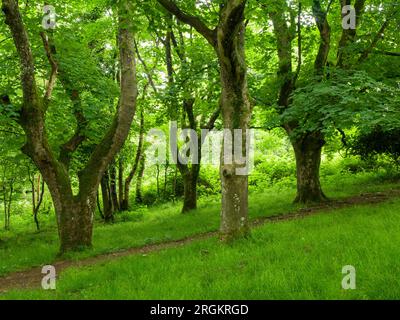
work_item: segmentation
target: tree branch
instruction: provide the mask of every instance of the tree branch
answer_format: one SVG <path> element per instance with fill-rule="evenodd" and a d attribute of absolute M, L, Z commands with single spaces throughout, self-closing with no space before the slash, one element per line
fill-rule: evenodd
<path fill-rule="evenodd" d="M 134 47 L 134 37 L 131 31 L 132 23 L 130 15 L 132 11 L 130 6 L 131 2 L 127 1 L 122 3 L 118 12 L 118 41 L 121 71 L 121 80 L 120 84 L 121 88 L 120 101 L 119 105 L 111 126 L 101 141 L 96 147 L 84 169 L 78 175 L 79 179 L 80 191 L 79 196 L 84 199 L 92 193 L 100 183 L 103 174 L 109 164 L 123 145 L 129 133 L 136 109 L 137 94 L 138 94 L 136 74 L 136 65 Z"/>
<path fill-rule="evenodd" d="M 142 58 L 140 54 L 136 40 L 134 38 L 134 43 L 135 49 L 137 56 L 138 60 L 140 61 L 143 66 L 145 72 L 148 79 L 149 83 L 153 89 L 153 91 L 157 94 L 158 91 L 154 83 L 152 75 L 146 63 Z"/>
<path fill-rule="evenodd" d="M 174 15 L 180 20 L 185 23 L 191 26 L 195 29 L 202 35 L 203 35 L 210 44 L 215 47 L 217 39 L 216 34 L 216 30 L 212 30 L 208 27 L 206 25 L 199 17 L 191 15 L 186 13 L 177 6 L 173 1 L 169 0 L 157 0 L 167 11 Z"/>
<path fill-rule="evenodd" d="M 125 190 L 129 190 L 129 187 L 136 173 L 140 160 L 143 151 L 144 131 L 144 116 L 143 109 L 140 114 L 140 121 L 139 138 L 138 145 L 137 149 L 133 166 L 126 179 L 125 180 Z"/>
<path fill-rule="evenodd" d="M 346 47 L 350 44 L 354 43 L 357 33 L 357 29 L 360 23 L 365 8 L 365 4 L 366 0 L 356 0 L 354 5 L 356 16 L 356 29 L 349 28 L 351 29 L 343 29 L 341 37 L 339 44 L 337 56 L 337 66 L 341 67 L 345 67 L 345 62 L 349 57 L 346 51 Z M 341 0 L 341 8 L 349 4 L 348 0 Z M 343 18 L 343 13 L 342 16 Z"/>
<path fill-rule="evenodd" d="M 86 136 L 84 132 L 88 124 L 88 122 L 85 117 L 83 111 L 81 107 L 81 101 L 80 96 L 77 90 L 72 90 L 70 97 L 74 107 L 74 115 L 77 122 L 77 125 L 75 133 L 69 140 L 60 147 L 60 155 L 59 160 L 68 168 L 70 163 L 72 154 L 73 154 L 84 140 L 86 140 Z"/>
<path fill-rule="evenodd" d="M 184 63 L 185 57 L 184 50 L 180 50 L 183 48 L 180 48 L 176 40 L 176 38 L 173 31 L 171 29 L 171 40 L 176 52 L 178 56 L 182 63 L 183 61 Z"/>
<path fill-rule="evenodd" d="M 221 104 L 219 104 L 219 106 L 213 113 L 209 119 L 209 120 L 206 125 L 206 126 L 201 129 L 213 130 L 212 129 L 214 128 L 216 120 L 219 118 L 221 111 Z"/>
<path fill-rule="evenodd" d="M 320 0 L 314 0 L 313 3 L 312 9 L 320 35 L 320 44 L 319 48 L 318 53 L 315 60 L 314 67 L 317 75 L 323 75 L 323 70 L 326 65 L 328 56 L 330 49 L 330 45 L 331 29 L 328 22 L 327 17 L 330 8 L 333 0 L 330 1 L 328 7 L 327 11 L 322 11 L 321 4 Z"/>
<path fill-rule="evenodd" d="M 51 71 L 44 97 L 44 107 L 46 111 L 52 95 L 52 93 L 56 83 L 58 70 L 58 65 L 55 59 L 54 60 L 52 49 L 49 43 L 47 35 L 43 32 L 41 32 L 40 35 L 42 39 L 47 58 L 51 66 Z"/>
<path fill-rule="evenodd" d="M 183 102 L 183 106 L 184 110 L 188 116 L 189 124 L 190 129 L 195 130 L 196 130 L 196 121 L 194 116 L 193 107 L 195 100 L 194 98 L 188 98 L 190 99 L 185 99 Z"/>
<path fill-rule="evenodd" d="M 23 22 L 19 9 L 17 1 L 13 0 L 2 0 L 2 9 L 6 17 L 5 21 L 11 31 L 16 49 L 20 58 L 21 72 L 21 82 L 23 94 L 23 103 L 20 114 L 19 122 L 25 131 L 26 141 L 25 145 L 22 147 L 22 151 L 32 159 L 40 171 L 47 184 L 52 191 L 52 196 L 60 199 L 62 195 L 67 198 L 72 198 L 72 190 L 68 174 L 65 169 L 57 161 L 49 145 L 45 128 L 45 121 L 44 110 L 41 99 L 39 98 L 35 76 L 35 72 L 34 61 L 31 48 L 26 29 Z M 56 210 L 61 210 L 60 203 L 55 203 Z"/>
<path fill-rule="evenodd" d="M 374 49 L 378 43 L 379 41 L 383 36 L 386 29 L 389 25 L 392 19 L 398 11 L 396 10 L 389 15 L 384 22 L 375 36 L 371 43 L 364 51 L 358 60 L 358 63 L 362 63 L 367 59 Z"/>
<path fill-rule="evenodd" d="M 400 56 L 400 52 L 392 52 L 379 50 L 375 50 L 374 52 L 373 50 L 373 54 L 380 54 L 390 56 Z"/>
<path fill-rule="evenodd" d="M 23 93 L 23 97 L 24 101 L 23 106 L 23 112 L 28 112 L 28 109 L 40 109 L 40 105 L 37 90 L 37 86 L 35 76 L 34 60 L 31 49 L 27 33 L 23 23 L 21 15 L 19 11 L 18 4 L 15 0 L 2 0 L 2 10 L 5 15 L 5 22 L 10 28 L 17 51 L 20 58 L 21 70 L 21 78 Z"/>
<path fill-rule="evenodd" d="M 279 0 L 281 1 L 277 4 L 280 7 L 275 10 L 270 12 L 269 15 L 272 21 L 274 33 L 277 40 L 277 46 L 276 48 L 279 62 L 278 77 L 280 84 L 280 89 L 278 101 L 278 105 L 281 107 L 288 107 L 290 103 L 290 96 L 293 91 L 295 77 L 293 76 L 292 55 L 292 44 L 290 40 L 291 37 L 287 19 L 284 14 L 287 5 L 284 0 Z"/>
<path fill-rule="evenodd" d="M 298 57 L 297 66 L 295 74 L 293 81 L 293 85 L 295 85 L 299 76 L 301 70 L 302 60 L 302 42 L 301 23 L 302 5 L 301 1 L 299 1 L 298 8 L 298 19 L 297 23 L 298 43 Z"/>

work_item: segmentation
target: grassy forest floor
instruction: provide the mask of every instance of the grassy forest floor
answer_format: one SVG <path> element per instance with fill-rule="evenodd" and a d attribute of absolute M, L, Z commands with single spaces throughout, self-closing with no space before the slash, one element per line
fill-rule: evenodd
<path fill-rule="evenodd" d="M 9 291 L 0 295 L 0 299 L 15 298 L 75 299 L 96 298 L 131 299 L 254 299 L 297 298 L 307 299 L 318 298 L 399 298 L 400 286 L 397 275 L 400 270 L 398 241 L 400 237 L 400 202 L 397 181 L 386 180 L 374 175 L 365 175 L 351 178 L 333 179 L 325 183 L 325 191 L 334 201 L 325 207 L 307 209 L 291 203 L 294 196 L 294 189 L 267 190 L 263 193 L 252 194 L 250 198 L 250 216 L 255 226 L 251 239 L 239 241 L 229 246 L 220 244 L 214 232 L 219 228 L 219 202 L 201 201 L 199 210 L 186 215 L 179 214 L 179 204 L 168 204 L 149 209 L 145 214 L 131 213 L 135 218 L 131 221 L 107 225 L 97 224 L 94 232 L 93 249 L 73 254 L 55 262 L 58 245 L 56 229 L 51 226 L 39 233 L 20 231 L 5 235 L 0 243 L 0 284 Z M 39 290 L 28 279 L 21 281 L 28 286 L 28 290 L 19 289 L 19 284 L 5 281 L 7 275 L 12 278 L 16 271 L 26 270 L 19 277 L 33 272 L 41 278 L 40 269 L 31 269 L 45 264 L 58 264 L 63 271 L 58 279 L 56 292 Z M 357 272 L 357 290 L 346 291 L 341 289 L 342 269 L 346 265 L 355 265 Z M 275 224 L 264 224 L 265 220 L 281 221 Z M 307 215 L 307 219 L 292 219 Z"/>

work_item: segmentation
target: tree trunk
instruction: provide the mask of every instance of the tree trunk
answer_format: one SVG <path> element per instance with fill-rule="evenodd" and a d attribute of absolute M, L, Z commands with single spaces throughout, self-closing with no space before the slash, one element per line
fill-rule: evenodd
<path fill-rule="evenodd" d="M 142 182 L 144 174 L 145 166 L 145 158 L 144 154 L 142 154 L 139 164 L 139 169 L 136 186 L 136 196 L 135 201 L 140 204 L 143 203 L 142 192 Z"/>
<path fill-rule="evenodd" d="M 107 222 L 113 222 L 114 218 L 113 212 L 114 210 L 111 194 L 110 186 L 109 181 L 109 176 L 107 171 L 106 171 L 103 176 L 102 180 L 101 181 L 101 186 L 103 205 L 103 213 L 104 221 Z"/>
<path fill-rule="evenodd" d="M 296 83 L 300 73 L 302 64 L 302 47 L 301 24 L 302 8 L 299 3 L 297 30 L 298 44 L 298 65 L 296 71 L 293 71 L 292 58 L 293 51 L 292 42 L 296 36 L 296 30 L 289 27 L 294 25 L 289 21 L 289 17 L 285 14 L 289 9 L 287 2 L 283 0 L 277 2 L 277 7 L 269 13 L 274 27 L 274 31 L 277 41 L 277 52 L 279 60 L 278 80 L 281 83 L 278 101 L 278 112 L 282 113 L 290 107 L 292 103 L 292 94 L 296 88 Z M 321 159 L 321 151 L 324 144 L 323 135 L 318 131 L 305 135 L 300 139 L 293 141 L 292 142 L 296 158 L 297 184 L 297 195 L 295 202 L 303 202 L 320 201 L 326 199 L 321 189 L 319 177 L 319 170 Z M 326 12 L 321 7 L 321 1 L 315 0 L 312 7 L 313 13 L 319 30 L 320 38 L 318 53 L 315 59 L 314 65 L 315 73 L 320 76 L 323 75 L 330 49 L 330 42 L 331 34 Z M 295 129 L 296 131 L 300 119 L 287 123 L 282 123 L 289 137 L 291 138 Z M 319 80 L 323 79 L 319 76 Z"/>
<path fill-rule="evenodd" d="M 157 196 L 158 200 L 160 197 L 160 185 L 159 181 L 160 171 L 160 165 L 158 164 L 156 164 L 156 180 Z"/>
<path fill-rule="evenodd" d="M 130 186 L 138 168 L 141 157 L 143 152 L 144 134 L 145 127 L 144 126 L 144 114 L 143 109 L 140 114 L 140 123 L 139 138 L 138 145 L 137 149 L 133 166 L 129 174 L 125 180 L 124 185 L 124 193 L 121 206 L 121 211 L 124 211 L 129 210 Z"/>
<path fill-rule="evenodd" d="M 125 182 L 124 190 L 124 194 L 123 198 L 121 202 L 120 210 L 122 211 L 126 211 L 129 210 L 129 204 L 130 184 L 126 184 Z"/>
<path fill-rule="evenodd" d="M 178 170 L 176 165 L 175 167 L 174 174 L 172 191 L 173 197 L 173 202 L 174 204 L 177 196 L 177 176 Z"/>
<path fill-rule="evenodd" d="M 197 187 L 198 175 L 198 171 L 194 170 L 186 170 L 188 171 L 182 174 L 184 187 L 184 201 L 182 211 L 182 213 L 186 213 L 190 211 L 195 210 L 197 207 Z"/>
<path fill-rule="evenodd" d="M 4 228 L 5 230 L 9 230 L 9 225 L 7 209 L 7 195 L 6 190 L 5 183 L 4 181 L 3 190 L 3 196 L 4 214 Z"/>
<path fill-rule="evenodd" d="M 168 175 L 169 164 L 168 159 L 167 161 L 164 168 L 164 177 L 163 194 L 164 198 L 167 199 L 167 191 Z"/>
<path fill-rule="evenodd" d="M 115 161 L 113 161 L 110 166 L 110 171 L 109 169 L 110 175 L 110 189 L 111 197 L 113 205 L 113 209 L 116 211 L 120 210 L 119 209 L 119 204 L 117 192 L 117 181 L 116 168 Z"/>
<path fill-rule="evenodd" d="M 95 206 L 95 199 L 93 196 L 93 199 L 84 201 L 75 200 L 65 201 L 65 197 L 61 203 L 61 208 L 57 209 L 56 210 L 59 221 L 59 234 L 61 242 L 60 253 L 64 253 L 68 251 L 72 251 L 81 250 L 88 247 L 91 247 L 92 243 L 92 238 L 93 218 Z"/>
<path fill-rule="evenodd" d="M 119 202 L 118 204 L 119 210 L 123 211 L 123 207 L 124 191 L 124 163 L 122 158 L 121 156 L 118 162 L 118 196 Z"/>
<path fill-rule="evenodd" d="M 44 192 L 44 180 L 42 179 L 43 180 L 40 179 L 40 175 L 38 175 L 38 183 L 37 187 L 38 189 L 36 195 L 37 193 L 37 203 L 35 203 L 35 190 L 34 185 L 31 186 L 33 186 L 32 190 L 33 198 L 33 212 L 34 220 L 36 227 L 37 231 L 41 230 L 40 229 L 40 225 L 38 217 L 38 214 L 43 200 Z"/>
<path fill-rule="evenodd" d="M 14 181 L 14 177 L 10 183 L 10 192 L 9 197 L 8 210 L 7 214 L 8 216 L 7 221 L 8 219 L 8 230 L 10 227 L 10 218 L 11 212 L 12 198 L 14 190 L 14 184 L 13 186 Z"/>
<path fill-rule="evenodd" d="M 247 70 L 245 59 L 244 34 L 245 34 L 244 15 L 245 1 L 228 1 L 227 5 L 222 9 L 220 25 L 217 34 L 217 50 L 221 72 L 221 82 L 222 86 L 221 107 L 224 127 L 232 136 L 232 143 L 224 144 L 222 152 L 226 155 L 238 154 L 233 146 L 238 145 L 234 132 L 235 128 L 241 130 L 241 156 L 247 156 L 247 131 L 251 116 L 251 107 L 248 95 L 247 78 Z M 222 155 L 220 170 L 222 199 L 220 232 L 223 240 L 229 240 L 245 236 L 249 233 L 248 216 L 248 174 L 240 175 L 238 170 L 243 170 L 247 163 L 243 164 L 235 155 L 230 162 Z"/>
<path fill-rule="evenodd" d="M 99 191 L 97 189 L 96 196 L 96 201 L 98 210 L 101 218 L 104 219 L 104 217 L 100 203 L 99 195 Z"/>
<path fill-rule="evenodd" d="M 45 122 L 47 107 L 47 102 L 51 97 L 51 90 L 47 90 L 44 99 L 40 97 L 36 80 L 34 59 L 28 35 L 19 10 L 18 2 L 14 0 L 2 0 L 2 7 L 5 17 L 5 23 L 9 26 L 20 61 L 21 83 L 23 95 L 23 101 L 18 118 L 18 122 L 24 130 L 26 141 L 22 151 L 32 159 L 39 170 L 50 191 L 56 211 L 61 253 L 91 245 L 93 218 L 96 202 L 96 193 L 103 174 L 111 162 L 122 147 L 129 133 L 136 108 L 137 89 L 135 57 L 133 46 L 132 19 L 129 13 L 133 13 L 135 4 L 128 1 L 120 2 L 118 8 L 118 42 L 121 72 L 121 79 L 120 84 L 121 90 L 119 104 L 112 123 L 98 145 L 96 146 L 84 168 L 78 173 L 79 187 L 79 193 L 74 197 L 69 172 L 69 160 L 84 139 L 80 125 L 84 120 L 80 111 L 76 115 L 78 127 L 74 135 L 67 143 L 63 144 L 59 159 L 49 145 Z M 58 70 L 54 66 L 54 59 L 44 32 L 42 37 L 48 58 L 51 62 L 53 79 Z"/>
<path fill-rule="evenodd" d="M 184 176 L 183 178 L 184 186 L 184 201 L 182 211 L 182 213 L 186 213 L 196 209 L 197 207 L 197 181 L 192 178 L 190 174 L 188 176 Z"/>
<path fill-rule="evenodd" d="M 297 203 L 308 203 L 326 201 L 327 199 L 323 192 L 321 187 L 319 174 L 321 159 L 322 148 L 325 142 L 321 134 L 319 133 L 313 133 L 300 140 L 293 142 L 293 147 L 295 152 L 297 177 L 297 195 L 295 201 Z"/>

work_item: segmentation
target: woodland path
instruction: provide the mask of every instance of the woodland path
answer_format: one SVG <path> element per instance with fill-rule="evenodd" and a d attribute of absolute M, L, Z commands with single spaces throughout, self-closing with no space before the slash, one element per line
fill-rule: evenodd
<path fill-rule="evenodd" d="M 400 190 L 388 190 L 388 191 L 373 193 L 365 193 L 339 200 L 334 200 L 315 206 L 300 209 L 293 212 L 289 212 L 282 214 L 265 217 L 256 218 L 251 221 L 252 228 L 258 227 L 267 223 L 274 223 L 302 218 L 324 212 L 357 205 L 368 205 L 381 203 L 393 198 L 400 197 Z M 182 239 L 126 249 L 115 252 L 107 253 L 76 261 L 66 260 L 60 260 L 49 263 L 55 267 L 57 272 L 57 278 L 66 269 L 73 267 L 81 267 L 93 265 L 117 259 L 126 256 L 151 253 L 170 248 L 175 247 L 183 246 L 194 241 L 205 239 L 218 235 L 218 231 L 209 232 L 193 235 Z M 17 272 L 10 273 L 3 277 L 0 277 L 0 293 L 4 293 L 13 289 L 31 289 L 40 288 L 41 282 L 44 275 L 41 273 L 42 267 L 40 266 Z"/>

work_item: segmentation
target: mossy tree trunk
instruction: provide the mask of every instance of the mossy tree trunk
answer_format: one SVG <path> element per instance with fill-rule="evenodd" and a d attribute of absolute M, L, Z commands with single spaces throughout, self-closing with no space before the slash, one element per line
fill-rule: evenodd
<path fill-rule="evenodd" d="M 221 101 L 221 112 L 225 129 L 230 130 L 234 137 L 233 130 L 242 129 L 242 135 L 241 139 L 242 151 L 246 152 L 247 136 L 251 114 L 251 105 L 249 100 L 247 82 L 247 69 L 245 59 L 245 53 L 244 36 L 245 32 L 244 13 L 247 0 L 227 0 L 220 3 L 219 22 L 215 29 L 210 29 L 199 17 L 188 14 L 179 8 L 172 0 L 157 0 L 161 5 L 180 20 L 196 29 L 208 42 L 214 49 L 219 61 L 222 90 Z M 249 234 L 248 217 L 248 176 L 238 174 L 246 165 L 234 157 L 233 162 L 229 163 L 221 157 L 220 171 L 222 190 L 221 225 L 220 230 L 222 239 L 229 240 Z M 226 153 L 233 153 L 233 147 L 223 147 Z"/>
<path fill-rule="evenodd" d="M 268 13 L 273 23 L 274 31 L 277 41 L 277 52 L 279 61 L 278 78 L 281 84 L 278 99 L 279 111 L 282 112 L 290 108 L 292 101 L 291 95 L 296 88 L 296 83 L 301 70 L 302 60 L 301 9 L 301 4 L 299 4 L 297 27 L 293 16 L 290 20 L 285 13 L 289 11 L 287 2 L 283 0 L 279 0 L 273 9 L 268 8 Z M 296 131 L 299 129 L 297 119 L 290 122 L 282 124 L 289 136 L 295 153 L 296 165 L 297 187 L 297 195 L 295 201 L 300 203 L 315 202 L 323 201 L 327 199 L 321 188 L 319 172 L 320 168 L 322 148 L 325 143 L 323 135 L 320 131 L 309 132 L 305 133 Z M 320 35 L 320 41 L 318 51 L 314 63 L 314 71 L 319 80 L 323 78 L 328 56 L 330 49 L 330 27 L 327 18 L 327 11 L 322 10 L 320 0 L 313 1 L 313 12 Z M 296 36 L 298 41 L 298 50 L 297 68 L 293 71 L 292 54 L 293 50 L 292 43 Z"/>
<path fill-rule="evenodd" d="M 78 173 L 79 183 L 79 190 L 77 194 L 73 194 L 69 169 L 69 162 L 74 152 L 85 139 L 82 129 L 83 116 L 79 111 L 75 113 L 78 126 L 75 133 L 66 143 L 62 145 L 59 158 L 49 146 L 45 123 L 48 102 L 51 98 L 51 92 L 55 83 L 54 79 L 57 74 L 57 64 L 55 60 L 46 35 L 42 33 L 42 38 L 51 67 L 51 77 L 44 98 L 39 96 L 35 75 L 34 59 L 26 30 L 19 9 L 17 0 L 2 0 L 2 9 L 6 17 L 5 22 L 9 27 L 20 59 L 21 69 L 21 80 L 23 95 L 23 102 L 18 120 L 25 133 L 26 143 L 22 149 L 33 161 L 41 173 L 50 191 L 55 208 L 59 232 L 61 253 L 86 247 L 91 245 L 92 238 L 93 218 L 96 202 L 96 193 L 103 174 L 108 166 L 122 146 L 129 133 L 131 123 L 135 114 L 137 93 L 135 59 L 133 48 L 133 36 L 130 30 L 132 20 L 130 2 L 124 1 L 120 2 L 118 11 L 119 21 L 118 34 L 119 40 L 121 75 L 121 88 L 120 103 L 111 125 L 101 141 L 95 148 L 84 168 Z M 72 97 L 76 97 L 77 92 L 72 92 Z"/>
<path fill-rule="evenodd" d="M 321 188 L 319 172 L 320 172 L 321 154 L 323 146 L 325 142 L 321 134 L 317 133 L 313 133 L 306 138 L 293 143 L 293 147 L 295 152 L 296 162 L 297 188 L 297 194 L 295 202 L 304 203 L 321 202 L 327 200 Z"/>
<path fill-rule="evenodd" d="M 232 137 L 232 143 L 228 148 L 224 142 L 222 153 L 230 155 L 238 154 L 235 148 L 241 144 L 241 156 L 247 157 L 247 148 L 248 140 L 247 131 L 251 117 L 251 105 L 249 99 L 247 83 L 244 38 L 245 34 L 244 13 L 246 1 L 227 1 L 220 14 L 220 23 L 217 30 L 217 41 L 216 50 L 218 55 L 221 71 L 221 79 L 222 89 L 221 106 L 224 128 L 229 130 Z M 222 187 L 221 231 L 223 238 L 228 239 L 240 237 L 249 233 L 248 216 L 248 175 L 239 173 L 248 163 L 241 163 L 241 157 L 234 156 L 232 163 L 227 163 L 222 155 L 220 172 Z M 234 134 L 236 129 L 241 129 L 241 143 L 235 140 L 239 138 Z"/>

